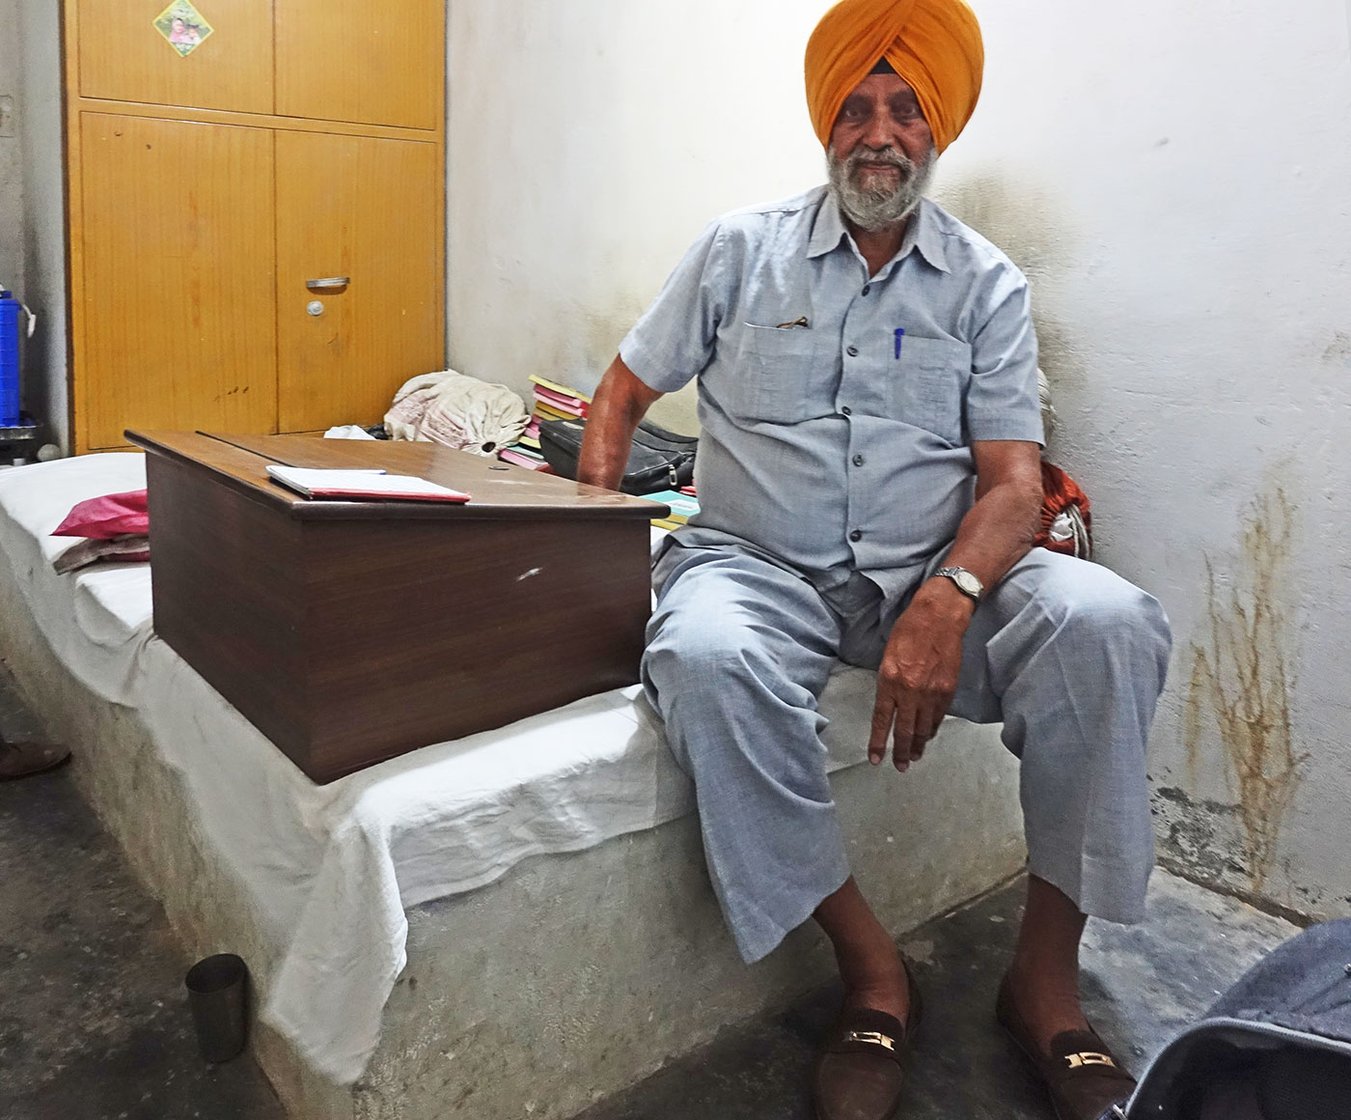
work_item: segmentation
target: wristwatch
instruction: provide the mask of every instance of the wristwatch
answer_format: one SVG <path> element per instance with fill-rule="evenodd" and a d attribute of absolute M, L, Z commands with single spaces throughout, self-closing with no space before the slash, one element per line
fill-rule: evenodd
<path fill-rule="evenodd" d="M 948 578 L 955 584 L 958 590 L 978 604 L 981 600 L 984 590 L 984 586 L 978 577 L 966 569 L 956 566 L 946 566 L 938 569 L 934 572 L 935 576 Z"/>

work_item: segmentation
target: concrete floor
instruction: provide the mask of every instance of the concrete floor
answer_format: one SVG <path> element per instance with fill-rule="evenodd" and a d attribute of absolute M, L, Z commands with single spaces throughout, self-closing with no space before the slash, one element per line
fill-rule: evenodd
<path fill-rule="evenodd" d="M 966 908 L 926 925 L 900 943 L 912 961 L 925 1003 L 899 1120 L 1053 1120 L 1045 1098 L 993 1020 L 993 997 L 1008 962 L 1021 907 L 1023 884 L 1018 881 Z M 1194 1018 L 1265 952 L 1298 931 L 1294 926 L 1161 872 L 1153 880 L 1149 920 L 1132 930 L 1090 922 L 1084 956 L 1084 988 L 1089 1016 L 1120 1059 L 1138 1073 L 1179 1027 Z M 591 1108 L 576 1120 L 686 1120 L 691 1117 L 726 1117 L 741 1120 L 812 1120 L 808 1092 L 816 1042 L 839 1008 L 840 990 L 828 987 L 784 1014 L 723 1035 L 707 1048 L 662 1071 L 627 1092 Z"/>
<path fill-rule="evenodd" d="M 213 1068 L 199 1059 L 182 981 L 188 965 L 160 907 L 139 887 L 112 841 L 77 792 L 68 767 L 0 786 L 0 1117 L 9 1120 L 283 1120 L 284 1114 L 259 1068 L 247 1056 Z M 0 735 L 16 740 L 40 735 L 40 726 L 19 702 L 8 674 L 0 670 Z"/>
<path fill-rule="evenodd" d="M 283 1113 L 259 1069 L 246 1057 L 212 1068 L 198 1059 L 182 986 L 186 964 L 160 909 L 135 883 L 108 835 L 80 799 L 68 769 L 0 786 L 0 1105 L 2 1120 L 281 1120 Z M 1008 959 L 1021 901 L 1021 884 L 1015 882 L 957 913 L 931 922 L 904 940 L 926 999 L 925 1024 L 918 1037 L 901 1120 L 1050 1120 L 1045 1101 L 992 1021 L 992 996 Z M 1091 924 L 1085 956 L 1085 986 L 1091 1016 L 1109 1043 L 1139 1070 L 1176 1028 L 1199 1013 L 1261 954 L 1296 931 L 1286 923 L 1162 873 L 1154 881 L 1150 919 L 1134 930 Z M 584 1114 L 577 1120 L 810 1120 L 807 1086 L 816 1039 L 836 1013 L 839 992 L 825 988 L 780 1016 L 760 1018 Z M 0 735 L 21 739 L 41 732 L 0 666 Z"/>

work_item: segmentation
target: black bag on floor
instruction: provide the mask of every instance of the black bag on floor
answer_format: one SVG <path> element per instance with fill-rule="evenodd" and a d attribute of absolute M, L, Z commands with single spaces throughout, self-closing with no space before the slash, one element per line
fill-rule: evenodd
<path fill-rule="evenodd" d="M 1278 948 L 1237 982 L 1200 1022 L 1185 1030 L 1153 1060 L 1125 1112 L 1128 1120 L 1328 1120 L 1351 1116 L 1351 919 L 1316 925 Z"/>
<path fill-rule="evenodd" d="M 620 485 L 622 493 L 641 495 L 690 485 L 693 479 L 697 438 L 670 432 L 644 419 L 635 432 L 629 457 Z M 540 451 L 549 465 L 558 475 L 576 480 L 585 422 L 578 420 L 547 420 L 540 423 Z"/>

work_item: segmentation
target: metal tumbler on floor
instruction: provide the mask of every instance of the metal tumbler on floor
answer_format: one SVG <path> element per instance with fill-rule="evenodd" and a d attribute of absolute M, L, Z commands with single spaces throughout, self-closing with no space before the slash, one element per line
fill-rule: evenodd
<path fill-rule="evenodd" d="M 201 1055 L 208 1063 L 221 1063 L 236 1057 L 244 1048 L 247 1036 L 247 1004 L 248 970 L 243 960 L 235 954 L 218 954 L 202 959 L 188 971 L 185 982 Z"/>

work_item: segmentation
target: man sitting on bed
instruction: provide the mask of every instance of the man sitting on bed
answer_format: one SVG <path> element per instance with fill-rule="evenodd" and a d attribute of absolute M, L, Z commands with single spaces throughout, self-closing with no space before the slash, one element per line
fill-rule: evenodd
<path fill-rule="evenodd" d="M 913 978 L 851 876 L 828 781 L 816 704 L 835 659 L 879 669 L 868 759 L 905 771 L 920 760 L 946 714 L 1003 725 L 1004 744 L 1020 758 L 1031 875 L 1021 937 L 998 999 L 998 1017 L 1035 1063 L 1063 1120 L 1096 1120 L 1128 1097 L 1133 1083 L 1085 1021 L 1078 995 L 1078 946 L 1087 913 L 1121 923 L 1140 919 L 1153 855 L 1144 748 L 1170 651 L 1168 627 L 1158 602 L 1103 568 L 1031 546 L 1041 501 L 1036 346 L 1025 279 L 999 250 L 923 196 L 937 157 L 967 124 L 979 92 L 984 54 L 974 14 L 959 0 L 845 0 L 823 18 L 806 51 L 807 94 L 814 127 L 828 154 L 829 184 L 783 202 L 735 212 L 708 227 L 622 345 L 596 392 L 580 466 L 582 480 L 616 488 L 636 424 L 655 399 L 697 377 L 702 435 L 699 462 L 700 515 L 668 538 L 653 571 L 658 600 L 641 673 L 679 761 L 695 782 L 707 864 L 725 918 L 745 960 L 758 961 L 809 916 L 831 937 L 846 989 L 845 1008 L 820 1057 L 813 1089 L 819 1118 L 890 1117 L 900 1096 L 900 1056 L 919 1012 Z"/>

